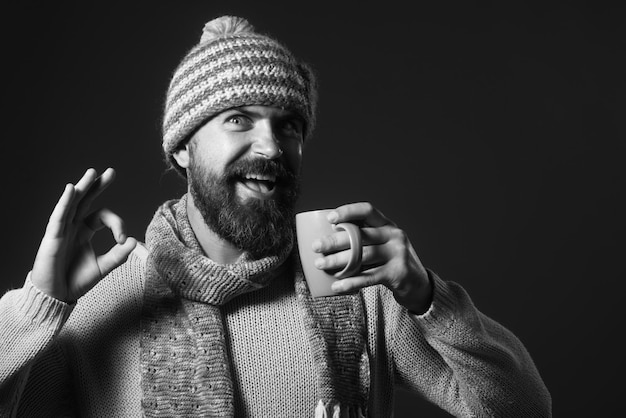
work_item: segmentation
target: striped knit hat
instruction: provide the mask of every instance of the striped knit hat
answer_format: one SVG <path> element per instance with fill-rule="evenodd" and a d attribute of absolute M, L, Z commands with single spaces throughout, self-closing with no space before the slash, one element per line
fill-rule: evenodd
<path fill-rule="evenodd" d="M 249 22 L 240 17 L 222 16 L 206 23 L 199 43 L 189 51 L 175 71 L 167 92 L 163 124 L 163 150 L 170 164 L 184 174 L 172 156 L 176 149 L 211 117 L 230 108 L 249 105 L 269 105 L 293 110 L 301 116 L 305 123 L 305 139 L 310 137 L 314 127 L 317 94 L 314 74 L 307 65 L 297 60 L 286 47 L 270 37 L 256 32 Z"/>

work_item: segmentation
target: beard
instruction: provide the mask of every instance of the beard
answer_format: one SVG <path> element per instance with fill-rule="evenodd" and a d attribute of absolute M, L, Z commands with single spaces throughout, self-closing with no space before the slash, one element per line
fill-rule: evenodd
<path fill-rule="evenodd" d="M 249 252 L 255 259 L 282 254 L 293 247 L 295 240 L 295 204 L 299 194 L 299 178 L 292 170 L 279 161 L 262 159 L 237 161 L 226 168 L 223 174 L 216 174 L 207 167 L 200 164 L 191 156 L 188 174 L 191 195 L 207 226 L 219 236 L 241 250 Z M 269 199 L 251 198 L 243 200 L 236 193 L 237 183 L 250 173 L 276 175 L 274 195 Z"/>

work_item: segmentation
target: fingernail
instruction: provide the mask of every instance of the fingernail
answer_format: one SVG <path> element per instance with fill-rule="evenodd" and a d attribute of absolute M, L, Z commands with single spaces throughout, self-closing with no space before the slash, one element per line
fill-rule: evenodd
<path fill-rule="evenodd" d="M 334 211 L 331 211 L 327 216 L 327 220 L 332 223 L 336 222 L 338 219 L 338 213 Z"/>
<path fill-rule="evenodd" d="M 319 240 L 315 240 L 312 244 L 312 250 L 315 252 L 320 252 L 321 250 L 321 241 Z"/>
<path fill-rule="evenodd" d="M 315 267 L 319 268 L 320 269 L 324 267 L 324 259 L 322 258 L 317 258 L 314 262 Z"/>
<path fill-rule="evenodd" d="M 335 281 L 337 282 L 332 283 L 331 288 L 334 292 L 341 292 L 343 289 L 343 284 L 339 281 Z"/>

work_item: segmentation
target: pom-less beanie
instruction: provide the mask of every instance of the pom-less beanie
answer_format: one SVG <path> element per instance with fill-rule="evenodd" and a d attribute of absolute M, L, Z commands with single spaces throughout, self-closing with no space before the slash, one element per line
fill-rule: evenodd
<path fill-rule="evenodd" d="M 258 33 L 248 21 L 239 17 L 223 16 L 207 22 L 199 43 L 189 51 L 175 70 L 166 95 L 163 123 L 163 150 L 170 164 L 178 168 L 172 156 L 176 149 L 210 118 L 230 108 L 249 105 L 267 105 L 293 110 L 301 116 L 305 124 L 305 138 L 309 137 L 314 127 L 317 94 L 314 74 L 306 64 L 296 59 L 286 47 L 271 37 Z"/>

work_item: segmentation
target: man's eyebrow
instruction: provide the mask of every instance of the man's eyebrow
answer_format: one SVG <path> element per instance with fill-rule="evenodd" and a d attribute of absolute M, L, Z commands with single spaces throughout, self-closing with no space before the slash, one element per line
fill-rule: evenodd
<path fill-rule="evenodd" d="M 234 107 L 236 108 L 231 108 L 223 112 L 239 112 L 251 117 L 263 117 L 265 116 L 262 112 L 252 109 L 244 107 Z M 274 116 L 280 119 L 285 119 L 294 118 L 303 119 L 296 111 L 289 109 L 281 109 L 283 113 Z"/>
<path fill-rule="evenodd" d="M 249 109 L 242 107 L 232 108 L 231 110 L 239 112 L 251 117 L 261 117 L 263 116 L 260 112 Z"/>

